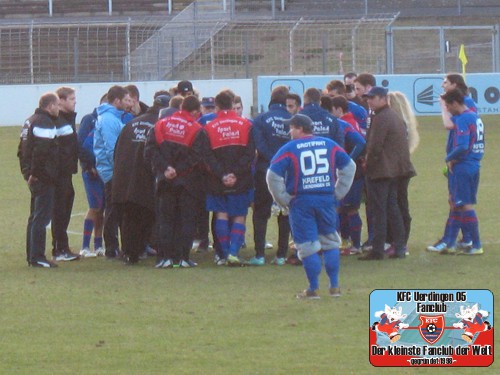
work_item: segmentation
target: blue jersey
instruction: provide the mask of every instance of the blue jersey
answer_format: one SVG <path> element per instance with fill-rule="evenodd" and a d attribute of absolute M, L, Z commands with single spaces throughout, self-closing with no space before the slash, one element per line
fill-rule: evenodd
<path fill-rule="evenodd" d="M 446 161 L 467 162 L 472 162 L 479 163 L 484 154 L 485 141 L 484 140 L 484 126 L 481 119 L 476 113 L 469 109 L 459 115 L 452 116 L 451 120 L 455 126 L 450 132 L 451 136 L 451 140 L 447 154 Z"/>
<path fill-rule="evenodd" d="M 476 113 L 478 112 L 476 103 L 474 101 L 471 96 L 466 95 L 465 97 L 464 95 L 464 104 L 472 111 Z"/>
<path fill-rule="evenodd" d="M 333 197 L 335 191 L 336 169 L 342 169 L 349 164 L 351 159 L 337 143 L 327 138 L 314 136 L 307 137 L 293 140 L 283 146 L 278 151 L 271 161 L 270 170 L 276 174 L 284 178 L 287 192 L 291 195 L 318 194 L 327 194 Z"/>
<path fill-rule="evenodd" d="M 368 114 L 367 110 L 363 107 L 357 104 L 352 101 L 348 101 L 348 112 L 351 112 L 354 118 L 359 125 L 361 129 L 367 129 L 367 122 Z"/>
<path fill-rule="evenodd" d="M 319 136 L 326 137 L 334 141 L 342 147 L 344 147 L 344 135 L 342 130 L 338 122 L 337 118 L 324 109 L 320 107 L 320 105 L 316 103 L 310 103 L 305 105 L 299 113 L 306 115 L 311 118 L 313 125 L 313 134 Z"/>

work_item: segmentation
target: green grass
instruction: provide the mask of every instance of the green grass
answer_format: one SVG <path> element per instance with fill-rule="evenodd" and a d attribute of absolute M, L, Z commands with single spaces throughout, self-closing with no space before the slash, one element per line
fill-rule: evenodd
<path fill-rule="evenodd" d="M 373 289 L 394 288 L 411 289 L 486 288 L 499 292 L 498 187 L 500 183 L 496 163 L 500 158 L 500 121 L 498 117 L 485 117 L 487 148 L 482 170 L 478 212 L 485 252 L 483 256 L 470 258 L 427 254 L 423 248 L 441 235 L 447 213 L 447 196 L 445 180 L 442 174 L 445 133 L 438 118 L 421 118 L 421 143 L 413 158 L 418 174 L 410 184 L 410 198 L 413 221 L 409 258 L 401 261 L 363 262 L 343 257 L 340 279 L 344 295 L 339 299 L 326 298 L 327 278 L 322 274 L 321 283 L 323 299 L 319 301 L 296 301 L 293 294 L 307 286 L 302 267 L 219 268 L 212 265 L 211 254 L 193 255 L 200 265 L 197 269 L 155 270 L 152 258 L 136 267 L 126 267 L 118 262 L 94 259 L 62 264 L 57 270 L 28 269 L 24 257 L 25 226 L 29 207 L 29 192 L 20 176 L 16 154 L 19 128 L 0 128 L 0 163 L 3 175 L 0 181 L 1 222 L 0 295 L 0 374 L 331 374 L 414 373 L 411 369 L 373 368 L 368 361 L 368 295 Z M 74 176 L 77 191 L 74 214 L 84 213 L 86 204 L 80 177 Z M 70 231 L 81 232 L 82 215 L 73 217 Z M 250 258 L 254 249 L 250 227 L 247 237 L 249 247 L 242 255 Z M 497 360 L 490 368 L 475 370 L 481 373 L 499 373 L 500 366 Z M 472 368 L 439 369 L 458 374 L 471 374 Z M 79 235 L 70 235 L 72 248 L 79 249 L 81 239 Z M 269 226 L 269 239 L 276 243 L 275 224 Z M 419 369 L 424 374 L 437 370 Z M 268 261 L 274 252 L 268 251 Z"/>

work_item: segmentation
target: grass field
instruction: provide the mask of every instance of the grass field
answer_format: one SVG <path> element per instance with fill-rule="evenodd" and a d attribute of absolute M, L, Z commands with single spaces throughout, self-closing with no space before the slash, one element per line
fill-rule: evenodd
<path fill-rule="evenodd" d="M 416 370 L 400 368 L 373 368 L 368 362 L 368 302 L 372 289 L 398 288 L 420 289 L 491 289 L 494 293 L 500 291 L 499 266 L 500 262 L 499 211 L 498 187 L 500 180 L 496 163 L 500 158 L 500 121 L 498 117 L 485 117 L 487 150 L 482 169 L 478 213 L 485 255 L 476 257 L 441 256 L 424 252 L 425 246 L 439 238 L 447 215 L 446 184 L 442 174 L 445 133 L 437 118 L 421 118 L 420 134 L 422 141 L 413 158 L 418 174 L 409 185 L 413 225 L 409 247 L 411 255 L 404 260 L 376 262 L 360 262 L 353 258 L 343 258 L 340 278 L 344 296 L 338 299 L 327 298 L 327 280 L 323 272 L 321 282 L 323 299 L 316 301 L 297 301 L 293 294 L 307 286 L 302 267 L 221 268 L 213 265 L 212 254 L 193 255 L 200 265 L 197 269 L 155 270 L 152 258 L 136 267 L 125 267 L 121 263 L 98 258 L 63 264 L 52 270 L 27 268 L 25 261 L 25 226 L 29 208 L 29 194 L 19 172 L 16 150 L 20 128 L 0 128 L 0 162 L 3 175 L 0 181 L 1 222 L 0 229 L 0 374 L 374 374 L 411 374 Z M 86 205 L 80 177 L 74 176 L 77 193 L 70 230 L 80 233 Z M 420 369 L 418 373 L 500 373 L 500 365 L 498 359 L 490 368 Z M 248 247 L 242 255 L 250 258 L 254 250 L 250 227 L 247 236 Z M 72 248 L 79 249 L 81 242 L 80 235 L 70 235 Z M 276 241 L 275 226 L 272 222 L 268 239 Z M 275 255 L 268 251 L 268 261 Z M 494 342 L 499 346 L 498 334 Z"/>

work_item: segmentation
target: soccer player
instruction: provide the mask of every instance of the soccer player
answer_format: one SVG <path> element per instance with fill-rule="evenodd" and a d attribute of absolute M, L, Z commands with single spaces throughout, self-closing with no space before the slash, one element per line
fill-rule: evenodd
<path fill-rule="evenodd" d="M 130 96 L 127 90 L 121 86 L 115 85 L 109 89 L 107 95 L 108 103 L 103 103 L 97 108 L 98 118 L 95 126 L 93 147 L 96 160 L 96 169 L 100 177 L 104 183 L 105 193 L 104 230 L 105 254 L 107 258 L 114 258 L 120 255 L 118 238 L 119 216 L 118 210 L 113 208 L 112 199 L 112 181 L 114 162 L 114 151 L 117 140 L 124 126 L 122 120 L 124 112 L 130 105 Z"/>
<path fill-rule="evenodd" d="M 471 255 L 478 255 L 483 254 L 483 249 L 480 241 L 477 216 L 474 209 L 479 181 L 480 162 L 484 154 L 484 126 L 478 115 L 465 104 L 463 92 L 457 88 L 445 93 L 441 97 L 445 103 L 447 111 L 452 115 L 451 119 L 455 126 L 451 133 L 452 138 L 447 148 L 446 164 L 448 168 L 448 184 L 451 206 L 450 215 L 447 221 L 443 237 L 435 246 L 428 246 L 427 250 L 444 254 L 455 253 L 455 244 L 460 228 L 465 236 L 470 237 L 472 241 L 472 247 L 464 249 L 460 254 Z"/>
<path fill-rule="evenodd" d="M 286 97 L 286 108 L 287 110 L 292 116 L 296 114 L 300 111 L 302 102 L 300 96 L 294 93 L 288 93 Z"/>
<path fill-rule="evenodd" d="M 313 122 L 313 134 L 319 136 L 324 136 L 334 141 L 342 147 L 344 147 L 344 135 L 343 130 L 334 116 L 320 106 L 321 96 L 321 92 L 315 88 L 309 88 L 304 93 L 304 107 L 299 113 L 308 116 Z"/>
<path fill-rule="evenodd" d="M 339 224 L 342 241 L 342 255 L 355 255 L 361 253 L 361 239 L 362 221 L 359 212 L 364 184 L 364 176 L 362 172 L 362 155 L 364 151 L 366 143 L 364 138 L 361 134 L 358 124 L 348 109 L 348 100 L 343 96 L 338 96 L 332 97 L 325 95 L 321 99 L 321 106 L 339 119 L 339 123 L 343 128 L 345 139 L 345 150 L 356 163 L 358 167 L 351 187 L 347 195 L 341 200 L 339 208 Z"/>
<path fill-rule="evenodd" d="M 256 169 L 254 178 L 255 184 L 255 195 L 253 211 L 253 222 L 255 247 L 256 255 L 249 260 L 250 265 L 265 265 L 265 242 L 268 221 L 271 215 L 271 209 L 273 201 L 266 184 L 266 173 L 272 158 L 281 147 L 290 140 L 289 127 L 283 121 L 292 117 L 286 108 L 286 99 L 288 92 L 288 88 L 284 86 L 278 86 L 272 90 L 270 103 L 268 111 L 261 114 L 254 119 L 253 127 L 257 152 L 257 158 Z M 285 259 L 288 249 L 288 245 L 290 232 L 289 225 L 288 216 L 280 212 L 277 217 L 278 223 L 278 250 L 275 258 L 272 263 L 280 266 L 285 264 Z"/>
<path fill-rule="evenodd" d="M 208 167 L 208 180 L 207 209 L 216 213 L 215 232 L 222 250 L 217 255 L 221 265 L 225 258 L 229 266 L 239 266 L 243 264 L 238 257 L 239 251 L 243 243 L 246 229 L 245 218 L 248 212 L 248 208 L 253 198 L 253 188 L 252 163 L 255 157 L 255 148 L 250 121 L 237 115 L 233 108 L 233 98 L 228 92 L 222 91 L 215 98 L 217 117 L 205 126 L 210 145 L 210 150 L 205 157 L 205 161 Z"/>
<path fill-rule="evenodd" d="M 81 120 L 77 135 L 79 146 L 79 155 L 80 165 L 82 172 L 82 178 L 85 190 L 89 208 L 84 219 L 83 230 L 83 239 L 80 254 L 82 258 L 101 256 L 105 255 L 102 236 L 103 227 L 104 201 L 104 184 L 97 172 L 93 144 L 95 125 L 97 121 L 97 107 L 93 112 L 84 116 Z M 90 244 L 92 233 L 94 233 L 94 249 L 91 251 Z M 107 93 L 100 98 L 100 104 L 107 102 Z"/>
<path fill-rule="evenodd" d="M 338 200 L 343 198 L 351 186 L 356 167 L 352 160 L 338 144 L 327 138 L 313 136 L 313 121 L 307 116 L 300 113 L 285 121 L 289 125 L 292 140 L 281 148 L 273 158 L 266 177 L 269 189 L 275 201 L 281 206 L 289 209 L 290 222 L 293 238 L 309 282 L 309 287 L 295 296 L 300 299 L 319 299 L 319 278 L 323 260 L 330 283 L 329 293 L 333 298 L 341 295 L 338 279 L 340 263 L 339 245 L 340 239 L 336 231 L 337 215 L 335 209 Z"/>
<path fill-rule="evenodd" d="M 158 121 L 155 126 L 154 131 L 158 152 L 156 157 L 152 157 L 153 169 L 156 175 L 159 204 L 158 216 L 160 241 L 159 246 L 158 261 L 154 267 L 159 268 L 190 268 L 198 265 L 189 258 L 195 231 L 195 219 L 197 210 L 204 195 L 205 181 L 202 180 L 202 172 L 201 165 L 202 159 L 208 148 L 206 135 L 202 127 L 196 120 L 200 114 L 200 102 L 196 96 L 191 95 L 184 98 L 180 110 L 172 115 Z"/>

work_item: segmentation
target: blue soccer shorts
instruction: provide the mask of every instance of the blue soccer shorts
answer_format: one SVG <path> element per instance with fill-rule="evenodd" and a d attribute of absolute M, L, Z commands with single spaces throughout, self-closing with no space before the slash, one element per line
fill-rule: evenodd
<path fill-rule="evenodd" d="M 449 200 L 453 207 L 459 207 L 470 204 L 476 204 L 477 200 L 477 195 L 479 183 L 479 164 L 473 163 L 458 163 L 453 166 L 451 173 L 448 173 Z"/>
<path fill-rule="evenodd" d="M 101 210 L 104 209 L 105 200 L 104 187 L 104 183 L 98 175 L 95 176 L 91 173 L 87 171 L 82 171 L 82 177 L 89 207 L 89 208 Z"/>
<path fill-rule="evenodd" d="M 215 195 L 207 194 L 206 203 L 206 209 L 209 211 L 227 213 L 229 217 L 244 216 L 248 215 L 248 209 L 253 200 L 254 195 L 253 188 L 244 193 L 237 194 Z"/>
<path fill-rule="evenodd" d="M 327 195 L 318 195 L 314 196 L 300 195 L 290 201 L 290 207 L 289 216 L 290 226 L 294 242 L 300 244 L 319 240 L 319 235 L 328 235 L 336 232 L 337 215 L 335 199 L 331 196 Z"/>

